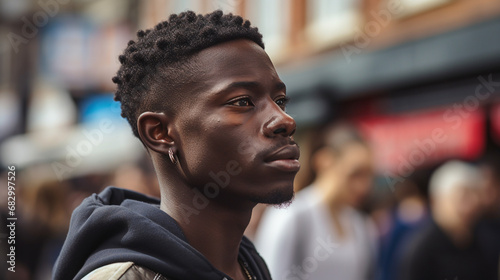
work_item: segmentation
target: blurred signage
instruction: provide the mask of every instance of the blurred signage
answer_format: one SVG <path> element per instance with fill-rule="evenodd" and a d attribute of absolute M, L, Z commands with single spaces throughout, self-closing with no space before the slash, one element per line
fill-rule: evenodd
<path fill-rule="evenodd" d="M 118 57 L 125 47 L 128 40 L 132 38 L 130 28 L 125 24 L 121 24 L 99 27 L 89 20 L 81 17 L 61 17 L 52 21 L 44 31 L 43 35 L 41 72 L 48 78 L 69 89 L 81 89 L 98 88 L 108 90 L 114 88 L 111 79 L 119 68 Z"/>
<path fill-rule="evenodd" d="M 89 75 L 92 81 L 98 84 L 98 88 L 106 90 L 115 90 L 115 85 L 111 79 L 115 75 L 121 65 L 118 60 L 118 56 L 123 52 L 129 40 L 134 39 L 133 31 L 125 24 L 116 24 L 111 26 L 102 27 L 93 34 L 90 43 L 90 51 L 92 54 L 92 58 L 91 62 L 93 67 Z"/>
<path fill-rule="evenodd" d="M 128 129 L 128 124 L 126 120 L 121 117 L 121 110 L 119 102 L 114 101 L 114 94 L 110 93 L 98 93 L 93 95 L 89 95 L 85 96 L 80 104 L 79 113 L 80 111 L 80 119 L 81 123 L 85 126 L 98 125 L 103 120 L 108 120 L 115 125 L 125 125 Z"/>
<path fill-rule="evenodd" d="M 482 107 L 471 110 L 462 109 L 457 111 L 457 107 L 401 115 L 381 116 L 374 116 L 355 121 L 373 146 L 375 152 L 376 164 L 380 172 L 399 177 L 406 177 L 412 174 L 416 169 L 451 158 L 473 159 L 479 156 L 484 147 L 485 137 L 485 122 Z"/>
<path fill-rule="evenodd" d="M 68 88 L 85 88 L 94 83 L 90 78 L 93 69 L 91 63 L 92 54 L 90 51 L 90 40 L 95 28 L 89 21 L 79 17 L 72 17 L 66 16 L 53 20 L 44 30 L 42 44 L 41 67 L 41 71 L 44 75 Z"/>

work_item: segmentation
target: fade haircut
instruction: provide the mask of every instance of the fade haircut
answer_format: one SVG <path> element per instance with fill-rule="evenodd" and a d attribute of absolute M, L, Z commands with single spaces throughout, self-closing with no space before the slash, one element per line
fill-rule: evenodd
<path fill-rule="evenodd" d="M 173 115 L 185 87 L 195 80 L 193 66 L 189 65 L 190 59 L 197 52 L 220 43 L 238 39 L 247 39 L 254 42 L 264 49 L 262 36 L 256 27 L 251 27 L 251 23 L 239 16 L 228 14 L 224 15 L 222 11 L 218 10 L 205 15 L 196 14 L 192 11 L 188 11 L 178 14 L 172 14 L 169 19 L 158 24 L 152 29 L 137 31 L 137 41 L 130 40 L 123 54 L 118 57 L 121 65 L 113 81 L 117 86 L 114 100 L 121 102 L 122 117 L 128 120 L 135 136 L 139 137 L 137 125 L 137 120 L 140 114 L 147 111 L 169 110 Z"/>

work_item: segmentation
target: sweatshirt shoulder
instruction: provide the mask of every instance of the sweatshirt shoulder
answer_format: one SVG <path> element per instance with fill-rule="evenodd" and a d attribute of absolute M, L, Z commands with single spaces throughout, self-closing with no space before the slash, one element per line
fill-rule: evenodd
<path fill-rule="evenodd" d="M 144 267 L 136 265 L 132 262 L 117 262 L 100 267 L 91 272 L 85 276 L 82 280 L 129 280 L 136 279 L 165 280 L 169 280 L 165 276 L 150 270 Z"/>

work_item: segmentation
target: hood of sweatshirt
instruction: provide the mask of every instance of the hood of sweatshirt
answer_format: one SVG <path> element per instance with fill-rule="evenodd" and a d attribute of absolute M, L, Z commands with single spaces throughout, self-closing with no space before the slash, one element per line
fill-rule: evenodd
<path fill-rule="evenodd" d="M 99 194 L 95 194 L 85 199 L 79 207 L 73 212 L 67 237 L 54 268 L 54 280 L 80 279 L 93 270 L 111 263 L 132 261 L 136 264 L 161 274 L 170 279 L 231 279 L 229 276 L 218 270 L 199 252 L 188 243 L 181 229 L 175 220 L 159 208 L 160 200 L 139 193 L 113 187 L 108 187 Z M 239 251 L 239 258 L 247 263 L 252 272 L 260 279 L 270 279 L 266 265 L 256 251 L 253 245 L 247 238 L 243 237 Z"/>

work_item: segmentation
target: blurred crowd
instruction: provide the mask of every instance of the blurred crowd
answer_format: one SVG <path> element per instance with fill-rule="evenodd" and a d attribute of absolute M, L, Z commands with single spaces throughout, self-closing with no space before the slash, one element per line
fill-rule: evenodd
<path fill-rule="evenodd" d="M 448 160 L 431 167 L 419 170 L 397 184 L 390 195 L 376 196 L 371 189 L 376 171 L 371 149 L 355 129 L 344 124 L 324 127 L 307 160 L 314 175 L 312 182 L 297 193 L 292 205 L 283 209 L 269 208 L 264 210 L 256 231 L 250 232 L 260 252 L 265 259 L 275 279 L 351 279 L 410 280 L 433 279 L 499 279 L 500 261 L 500 159 L 497 154 L 489 154 L 475 162 L 466 162 L 459 160 Z"/>
<path fill-rule="evenodd" d="M 452 274 L 457 279 L 498 279 L 500 266 L 500 159 L 497 154 L 488 154 L 473 162 L 450 160 L 420 169 L 384 192 L 373 187 L 378 176 L 371 146 L 354 126 L 343 122 L 328 125 L 315 130 L 313 140 L 301 144 L 306 153 L 300 160 L 305 164 L 300 176 L 308 177 L 300 187 L 297 183 L 294 201 L 289 205 L 274 207 L 258 205 L 245 235 L 253 239 L 260 253 L 266 260 L 274 279 L 415 280 L 428 279 L 449 279 Z M 62 246 L 72 212 L 84 198 L 110 184 L 159 197 L 158 185 L 152 165 L 145 154 L 134 164 L 125 164 L 112 173 L 87 175 L 59 181 L 38 180 L 37 170 L 24 170 L 17 185 L 30 185 L 30 188 L 17 188 L 17 224 L 16 279 L 50 279 L 52 267 Z M 2 221 L 7 217 L 6 200 L 0 205 Z M 7 180 L 7 170 L 3 170 L 1 180 Z M 0 246 L 8 246 L 4 241 Z"/>
<path fill-rule="evenodd" d="M 30 168 L 17 172 L 16 181 L 17 188 L 15 192 L 16 202 L 15 215 L 17 219 L 16 230 L 16 260 L 15 273 L 8 273 L 6 256 L 2 253 L 2 268 L 0 279 L 33 280 L 43 280 L 52 278 L 52 269 L 61 249 L 67 233 L 72 212 L 84 199 L 94 193 L 98 193 L 107 186 L 112 185 L 159 197 L 159 191 L 157 179 L 149 159 L 144 150 L 144 156 L 134 164 L 125 164 L 110 173 L 98 173 L 68 178 L 61 181 L 55 179 L 51 180 L 39 180 L 43 175 L 35 168 Z M 2 222 L 6 221 L 8 214 L 7 199 L 3 199 L 0 203 L 0 214 Z M 9 245 L 3 239 L 0 243 L 1 251 L 6 252 Z M 8 171 L 2 170 L 0 178 L 6 182 Z M 7 196 L 7 188 L 2 188 L 2 198 Z"/>

